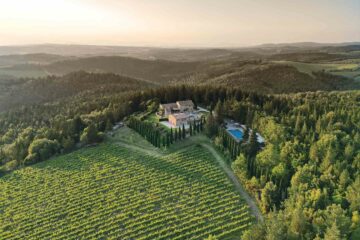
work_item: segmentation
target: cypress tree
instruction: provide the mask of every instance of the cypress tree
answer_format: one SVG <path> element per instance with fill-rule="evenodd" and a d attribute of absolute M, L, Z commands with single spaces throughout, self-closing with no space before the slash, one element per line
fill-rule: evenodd
<path fill-rule="evenodd" d="M 174 137 L 173 128 L 171 128 L 170 133 L 170 144 L 173 144 L 174 140 Z"/>
<path fill-rule="evenodd" d="M 200 121 L 200 126 L 199 127 L 202 132 L 204 128 L 203 123 L 203 118 L 201 118 Z"/>
<path fill-rule="evenodd" d="M 175 138 L 175 143 L 178 139 L 178 132 L 176 127 L 174 131 L 176 132 L 174 132 Z"/>
<path fill-rule="evenodd" d="M 166 137 L 166 146 L 169 147 L 170 145 L 170 134 L 167 134 Z"/>
<path fill-rule="evenodd" d="M 257 140 L 257 136 L 255 130 L 252 130 L 250 137 L 249 145 L 248 148 L 249 148 L 248 153 L 250 157 L 255 157 L 256 154 L 259 148 L 259 145 Z"/>
<path fill-rule="evenodd" d="M 249 139 L 249 133 L 250 135 L 249 131 L 249 127 L 246 127 L 246 128 L 243 134 L 243 139 L 242 140 L 243 142 L 247 142 Z"/>

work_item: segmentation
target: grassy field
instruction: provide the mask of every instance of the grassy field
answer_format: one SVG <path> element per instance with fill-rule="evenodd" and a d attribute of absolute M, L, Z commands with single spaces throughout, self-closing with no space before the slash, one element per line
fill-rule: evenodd
<path fill-rule="evenodd" d="M 96 147 L 82 149 L 14 172 L 0 179 L 0 239 L 203 239 L 210 234 L 216 235 L 221 239 L 232 239 L 249 226 L 253 220 L 248 208 L 214 158 L 206 149 L 196 144 L 169 149 L 160 153 L 129 129 L 124 128 L 104 143 Z M 199 141 L 206 141 L 199 136 Z"/>
<path fill-rule="evenodd" d="M 301 62 L 285 61 L 274 61 L 275 63 L 293 66 L 295 67 L 301 72 L 308 73 L 306 74 L 312 75 L 312 72 L 316 71 L 320 71 L 324 70 L 330 73 L 337 75 L 353 78 L 355 78 L 360 75 L 360 61 L 356 59 L 353 60 L 341 61 L 340 61 L 328 63 L 305 63 Z"/>

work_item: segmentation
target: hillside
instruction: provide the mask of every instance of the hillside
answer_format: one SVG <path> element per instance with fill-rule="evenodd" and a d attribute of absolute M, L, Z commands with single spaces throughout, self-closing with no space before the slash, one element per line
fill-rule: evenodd
<path fill-rule="evenodd" d="M 66 57 L 66 56 L 51 54 L 35 53 L 33 54 L 27 54 L 7 55 L 0 55 L 0 67 L 4 67 L 9 66 L 24 64 L 47 64 L 63 60 L 71 59 L 73 57 Z"/>
<path fill-rule="evenodd" d="M 201 240 L 210 233 L 221 236 L 223 229 L 239 240 L 241 233 L 237 231 L 245 230 L 242 239 L 249 240 L 256 236 L 262 236 L 258 240 L 265 240 L 273 236 L 281 236 L 274 239 L 314 239 L 318 236 L 326 239 L 334 228 L 342 239 L 358 239 L 360 228 L 357 220 L 359 208 L 359 162 L 360 158 L 359 109 L 360 91 L 311 92 L 291 94 L 265 95 L 241 90 L 233 87 L 226 88 L 212 85 L 198 86 L 169 86 L 126 94 L 93 96 L 85 94 L 64 102 L 27 106 L 0 114 L 0 158 L 1 162 L 0 197 L 0 224 L 0 238 L 10 239 L 27 234 L 31 236 L 38 234 L 43 238 L 90 238 L 111 237 L 123 239 L 142 237 L 156 238 L 157 234 L 165 234 L 165 238 L 172 239 L 177 237 L 168 234 L 180 233 L 179 238 L 193 237 Z M 215 116 L 209 114 L 204 125 L 207 143 L 215 151 L 209 150 L 199 138 L 200 133 L 180 139 L 179 130 L 171 146 L 162 145 L 155 149 L 149 144 L 159 143 L 157 124 L 139 123 L 136 128 L 145 139 L 125 131 L 126 142 L 112 130 L 112 125 L 132 116 L 142 116 L 157 109 L 158 104 L 191 98 L 199 106 L 213 107 Z M 265 147 L 259 146 L 254 139 L 255 134 L 248 135 L 249 142 L 236 142 L 224 129 L 220 119 L 231 119 L 254 129 L 265 138 Z M 226 183 L 226 174 L 233 183 L 240 180 L 244 189 L 252 195 L 263 215 L 263 222 L 249 226 L 248 208 L 235 192 L 238 188 Z M 93 143 L 101 141 L 104 131 L 108 133 L 104 143 L 98 146 Z M 67 154 L 63 154 L 88 144 L 92 146 Z M 238 197 L 235 203 L 228 199 L 229 194 Z M 296 227 L 300 220 L 302 230 L 300 233 Z M 227 205 L 215 208 L 224 201 Z M 178 187 L 187 191 L 178 193 Z M 219 160 L 214 151 L 223 157 Z"/>
<path fill-rule="evenodd" d="M 91 148 L 86 148 L 19 170 L 0 179 L 0 199 L 3 204 L 0 209 L 3 214 L 0 214 L 0 238 L 7 239 L 27 238 L 72 239 L 106 239 L 203 239 L 211 234 L 223 239 L 235 239 L 233 234 L 239 234 L 251 224 L 252 218 L 247 207 L 209 152 L 200 146 L 194 146 L 162 155 L 155 154 L 146 144 L 138 146 L 142 151 L 123 147 L 114 142 Z M 141 140 L 140 135 L 134 138 Z"/>
<path fill-rule="evenodd" d="M 4 67 L 0 69 L 0 75 L 13 75 L 19 77 L 25 77 L 35 71 L 40 76 L 49 75 L 63 75 L 71 72 L 83 70 L 84 71 L 98 73 L 113 73 L 136 78 L 144 79 L 159 83 L 163 83 L 180 78 L 194 71 L 200 63 L 196 62 L 178 62 L 162 60 L 145 60 L 134 58 L 114 56 L 96 56 L 98 57 L 77 58 L 69 60 L 59 61 L 45 65 L 29 64 L 16 65 L 8 67 Z"/>
<path fill-rule="evenodd" d="M 100 57 L 82 58 L 77 60 L 57 62 L 46 67 L 46 70 L 54 74 L 62 74 L 78 70 L 82 70 L 92 72 L 110 72 L 127 76 L 150 80 L 154 82 L 166 82 L 183 76 L 195 70 L 198 64 L 198 63 L 189 62 L 185 63 L 181 62 L 176 62 L 161 60 L 143 60 L 134 58 L 120 57 L 116 57 Z"/>
<path fill-rule="evenodd" d="M 53 55 L 61 55 L 69 57 L 82 57 L 105 56 L 117 56 L 130 57 L 142 59 L 153 60 L 157 59 L 173 61 L 198 61 L 216 58 L 218 57 L 227 56 L 235 51 L 232 49 L 206 48 L 197 49 L 195 48 L 167 48 L 145 47 L 117 46 L 107 46 L 85 45 L 72 45 L 50 44 L 40 44 L 38 45 L 12 46 L 0 46 L 0 55 L 22 55 L 20 54 L 30 55 L 39 53 Z"/>
<path fill-rule="evenodd" d="M 119 56 L 108 56 L 74 57 L 49 54 L 36 54 L 0 56 L 0 111 L 24 104 L 43 103 L 73 96 L 81 92 L 88 91 L 87 95 L 120 92 L 148 87 L 162 86 L 170 84 L 200 84 L 225 85 L 240 88 L 244 90 L 265 93 L 287 93 L 309 91 L 324 91 L 360 89 L 359 58 L 347 52 L 337 53 L 331 53 L 320 49 L 326 49 L 321 44 L 321 48 L 313 47 L 311 51 L 297 50 L 293 52 L 281 51 L 277 53 L 277 46 L 262 46 L 266 49 L 264 53 L 260 48 L 238 49 L 168 49 L 146 48 L 123 48 L 123 55 L 127 49 L 129 56 L 135 52 L 151 54 L 153 58 L 174 59 L 178 61 L 143 59 Z M 335 47 L 349 49 L 349 51 L 357 51 L 357 45 Z M 201 59 L 201 61 L 188 61 L 192 59 Z M 296 47 L 284 45 L 283 47 Z M 83 73 L 72 74 L 79 71 Z"/>
<path fill-rule="evenodd" d="M 68 98 L 80 93 L 86 93 L 88 95 L 99 95 L 108 93 L 123 92 L 142 89 L 153 86 L 153 84 L 145 81 L 122 76 L 110 73 L 96 74 L 81 72 L 74 72 L 60 77 L 52 76 L 36 79 L 3 80 L 0 80 L 0 112 L 16 106 L 49 102 L 63 98 Z"/>
<path fill-rule="evenodd" d="M 231 86 L 235 87 L 239 87 L 245 90 L 266 93 L 283 93 L 324 90 L 327 91 L 335 90 L 356 89 L 360 89 L 360 84 L 351 79 L 326 73 L 318 73 L 310 74 L 300 71 L 295 67 L 288 64 L 278 63 L 274 63 L 263 61 L 220 61 L 203 68 L 195 74 L 184 80 L 184 82 L 196 84 L 210 84 Z M 318 71 L 322 70 L 318 67 Z"/>

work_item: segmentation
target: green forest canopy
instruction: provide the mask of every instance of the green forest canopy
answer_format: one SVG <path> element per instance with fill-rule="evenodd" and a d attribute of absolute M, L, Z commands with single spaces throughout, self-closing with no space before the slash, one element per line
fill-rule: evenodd
<path fill-rule="evenodd" d="M 261 133 L 267 141 L 265 149 L 257 154 L 244 150 L 233 163 L 233 168 L 250 192 L 254 195 L 263 211 L 267 216 L 264 223 L 256 225 L 244 235 L 244 240 L 256 235 L 261 239 L 269 238 L 280 239 L 302 238 L 309 239 L 322 239 L 334 234 L 340 239 L 347 239 L 358 234 L 360 203 L 359 189 L 360 179 L 360 134 L 359 130 L 360 116 L 360 91 L 321 92 L 273 95 L 266 95 L 244 92 L 236 88 L 201 86 L 168 86 L 141 92 L 115 93 L 103 95 L 90 95 L 82 94 L 60 101 L 44 104 L 26 106 L 2 113 L 0 119 L 0 156 L 3 171 L 8 171 L 27 163 L 29 155 L 45 148 L 47 152 L 58 154 L 73 149 L 75 144 L 80 141 L 80 136 L 88 126 L 94 125 L 99 132 L 104 131 L 108 122 L 114 123 L 136 111 L 146 111 L 148 102 L 155 99 L 160 102 L 170 102 L 183 99 L 192 99 L 195 103 L 214 108 L 217 102 L 222 102 L 222 115 L 247 124 Z M 44 160 L 48 155 L 39 155 L 44 157 L 35 158 L 34 162 Z"/>

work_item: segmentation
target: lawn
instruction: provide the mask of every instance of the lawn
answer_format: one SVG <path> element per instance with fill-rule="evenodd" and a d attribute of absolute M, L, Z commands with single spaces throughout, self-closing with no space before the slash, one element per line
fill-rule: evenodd
<path fill-rule="evenodd" d="M 202 239 L 212 234 L 220 239 L 237 238 L 243 230 L 248 228 L 253 220 L 247 205 L 235 190 L 233 184 L 227 177 L 209 151 L 194 142 L 209 141 L 202 135 L 196 136 L 178 148 L 174 147 L 162 152 L 160 156 L 147 153 L 146 149 L 151 150 L 153 147 L 131 130 L 125 127 L 98 147 L 86 148 L 19 170 L 0 178 L 0 239 Z M 120 145 L 126 144 L 139 148 L 139 151 Z"/>
<path fill-rule="evenodd" d="M 111 142 L 124 142 L 124 143 L 133 145 L 140 146 L 147 149 L 154 148 L 151 144 L 137 133 L 126 126 L 124 126 L 115 131 L 113 136 L 107 136 L 107 140 Z"/>
<path fill-rule="evenodd" d="M 158 123 L 159 121 L 159 119 L 155 113 L 150 113 L 152 114 L 147 115 L 144 120 L 145 121 L 151 122 L 154 123 Z"/>

